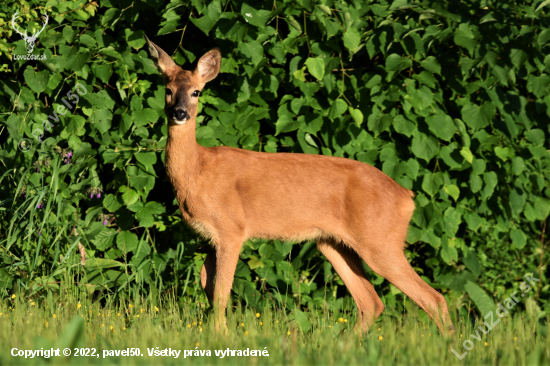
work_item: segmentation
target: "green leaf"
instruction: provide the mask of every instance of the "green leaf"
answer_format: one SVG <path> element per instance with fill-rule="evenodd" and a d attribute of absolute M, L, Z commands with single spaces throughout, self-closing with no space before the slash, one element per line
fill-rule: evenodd
<path fill-rule="evenodd" d="M 491 171 L 483 174 L 483 178 L 485 185 L 482 192 L 482 199 L 490 198 L 493 194 L 495 188 L 498 182 L 498 178 L 496 173 Z"/>
<path fill-rule="evenodd" d="M 121 231 L 117 236 L 116 241 L 117 247 L 124 252 L 131 252 L 136 250 L 138 245 L 138 236 L 134 233 L 127 231 Z"/>
<path fill-rule="evenodd" d="M 246 43 L 244 42 L 239 42 L 238 48 L 243 57 L 249 60 L 253 65 L 257 65 L 263 58 L 264 51 L 263 46 L 259 43 L 255 41 L 251 41 Z"/>
<path fill-rule="evenodd" d="M 421 60 L 421 66 L 425 69 L 433 73 L 440 74 L 441 74 L 441 66 L 439 62 L 436 57 L 432 56 L 428 56 L 430 57 L 426 57 L 422 62 Z"/>
<path fill-rule="evenodd" d="M 139 209 L 135 216 L 138 221 L 139 221 L 139 225 L 146 228 L 151 227 L 154 225 L 154 219 L 153 214 L 149 213 L 147 209 Z"/>
<path fill-rule="evenodd" d="M 423 178 L 422 185 L 422 189 L 431 196 L 433 197 L 438 192 L 441 187 L 442 183 L 438 178 L 436 174 L 427 173 L 426 175 L 425 173 Z"/>
<path fill-rule="evenodd" d="M 480 106 L 475 104 L 469 103 L 464 106 L 461 111 L 462 119 L 474 132 L 485 127 L 489 125 L 489 124 L 496 112 L 495 105 L 491 102 L 487 102 Z"/>
<path fill-rule="evenodd" d="M 317 80 L 321 80 L 323 78 L 325 69 L 325 64 L 324 60 L 320 57 L 316 57 L 318 58 L 308 58 L 305 62 L 305 64 L 310 74 L 314 76 Z"/>
<path fill-rule="evenodd" d="M 426 160 L 428 162 L 436 156 L 439 151 L 439 144 L 437 140 L 431 136 L 427 136 L 421 133 L 419 137 L 414 136 L 412 141 L 412 145 L 411 149 L 414 154 L 419 158 Z"/>
<path fill-rule="evenodd" d="M 545 134 L 543 130 L 539 129 L 533 129 L 525 133 L 525 137 L 526 136 L 528 140 L 537 146 L 543 146 L 545 142 Z"/>
<path fill-rule="evenodd" d="M 464 287 L 468 293 L 470 297 L 478 309 L 481 313 L 483 317 L 489 313 L 495 310 L 496 308 L 494 301 L 489 297 L 485 291 L 476 284 L 468 280 Z"/>
<path fill-rule="evenodd" d="M 456 131 L 456 127 L 454 122 L 451 117 L 445 114 L 440 113 L 435 115 L 427 117 L 426 122 L 430 130 L 435 136 L 447 141 L 450 141 Z"/>
<path fill-rule="evenodd" d="M 467 147 L 462 147 L 460 153 L 464 158 L 467 162 L 468 161 L 471 165 L 473 161 L 473 155 L 469 148 Z"/>
<path fill-rule="evenodd" d="M 98 110 L 94 110 L 92 117 L 92 122 L 94 127 L 102 134 L 108 131 L 111 127 L 111 123 L 113 116 L 110 110 L 104 109 L 100 109 Z"/>
<path fill-rule="evenodd" d="M 512 240 L 513 245 L 519 250 L 523 249 L 527 242 L 527 237 L 523 231 L 519 229 L 513 228 L 510 233 L 510 236 Z"/>
<path fill-rule="evenodd" d="M 114 268 L 123 266 L 123 264 L 122 263 L 112 259 L 102 258 L 90 258 L 86 260 L 86 262 L 85 267 L 88 271 L 107 268 Z"/>
<path fill-rule="evenodd" d="M 361 125 L 362 123 L 364 118 L 363 114 L 359 109 L 355 109 L 350 106 L 349 107 L 348 109 L 350 114 L 354 121 L 357 125 Z"/>
<path fill-rule="evenodd" d="M 125 186 L 121 186 L 118 191 L 122 193 L 122 198 L 123 200 L 126 205 L 130 205 L 138 201 L 139 197 L 138 193 L 134 190 L 132 188 L 128 188 Z"/>
<path fill-rule="evenodd" d="M 306 67 L 304 66 L 303 68 L 296 70 L 293 74 L 294 77 L 299 80 L 306 83 L 305 72 Z"/>
<path fill-rule="evenodd" d="M 511 190 L 509 200 L 510 205 L 512 214 L 512 216 L 517 218 L 522 212 L 526 202 L 526 195 L 522 189 L 516 187 Z"/>
<path fill-rule="evenodd" d="M 451 196 L 455 201 L 455 202 L 457 201 L 460 194 L 460 192 L 459 188 L 455 185 L 445 185 L 444 188 L 445 192 Z"/>
<path fill-rule="evenodd" d="M 33 90 L 35 93 L 39 94 L 44 91 L 47 87 L 49 78 L 49 71 L 45 70 L 38 72 L 34 71 L 31 66 L 27 66 L 23 74 L 26 82 L 32 91 Z"/>
<path fill-rule="evenodd" d="M 508 147 L 502 148 L 497 146 L 494 150 L 496 155 L 502 160 L 505 161 L 512 157 L 514 154 L 513 150 L 512 149 Z"/>
<path fill-rule="evenodd" d="M 396 115 L 393 120 L 393 124 L 395 131 L 408 137 L 410 137 L 416 129 L 416 128 L 415 124 L 404 117 L 405 116 L 400 115 Z"/>
<path fill-rule="evenodd" d="M 252 271 L 253 270 L 258 268 L 262 268 L 264 267 L 264 263 L 255 256 L 253 255 L 251 255 L 249 256 L 250 260 L 248 261 L 248 265 Z"/>
<path fill-rule="evenodd" d="M 395 53 L 390 55 L 386 58 L 386 70 L 389 71 L 395 71 L 397 72 L 407 68 L 410 68 L 412 66 L 411 59 L 408 57 L 403 57 Z"/>
<path fill-rule="evenodd" d="M 470 252 L 469 250 L 463 260 L 467 268 L 473 273 L 477 276 L 479 276 L 481 272 L 481 270 L 477 255 L 476 255 L 475 251 L 471 250 Z"/>
<path fill-rule="evenodd" d="M 294 309 L 294 315 L 296 322 L 300 328 L 303 333 L 308 333 L 311 329 L 311 325 L 305 313 L 298 309 Z"/>
<path fill-rule="evenodd" d="M 383 132 L 387 130 L 392 123 L 393 120 L 390 114 L 372 114 L 368 120 L 367 126 L 370 131 L 374 132 L 375 137 L 379 135 Z"/>
<path fill-rule="evenodd" d="M 103 200 L 103 205 L 109 212 L 113 212 L 117 211 L 121 206 L 122 208 L 122 203 L 120 200 L 120 198 L 112 194 L 108 194 Z"/>
<path fill-rule="evenodd" d="M 113 243 L 114 238 L 117 234 L 117 231 L 113 229 L 108 228 L 100 232 L 95 238 L 92 242 L 96 247 L 98 250 L 105 251 L 111 247 Z"/>
<path fill-rule="evenodd" d="M 152 166 L 156 163 L 157 159 L 157 154 L 154 152 L 142 152 L 134 154 L 137 160 L 137 161 L 146 166 Z"/>
<path fill-rule="evenodd" d="M 125 34 L 127 41 L 128 45 L 136 50 L 142 48 L 146 43 L 143 30 L 139 30 L 133 31 L 129 29 L 125 29 Z"/>
<path fill-rule="evenodd" d="M 97 67 L 93 70 L 96 77 L 97 77 L 105 84 L 109 84 L 109 80 L 113 73 L 113 70 L 110 64 L 104 64 Z"/>
<path fill-rule="evenodd" d="M 346 102 L 342 99 L 338 99 L 334 101 L 329 110 L 328 117 L 329 119 L 333 120 L 343 114 L 348 108 L 348 106 Z"/>
<path fill-rule="evenodd" d="M 349 51 L 353 53 L 354 51 L 359 45 L 361 41 L 361 35 L 357 29 L 353 28 L 348 28 L 344 33 L 342 37 L 344 44 L 344 45 Z"/>
<path fill-rule="evenodd" d="M 158 120 L 159 116 L 157 112 L 153 109 L 149 108 L 144 108 L 144 109 L 138 112 L 134 112 L 132 115 L 135 125 L 140 126 L 146 125 L 150 122 L 155 122 Z"/>

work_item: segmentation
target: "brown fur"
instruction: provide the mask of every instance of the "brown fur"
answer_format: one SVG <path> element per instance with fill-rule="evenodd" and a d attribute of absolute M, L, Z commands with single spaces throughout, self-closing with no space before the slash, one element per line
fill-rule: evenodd
<path fill-rule="evenodd" d="M 277 239 L 296 242 L 316 239 L 320 250 L 331 263 L 350 291 L 358 307 L 359 315 L 357 326 L 366 331 L 385 307 L 363 271 L 361 259 L 375 272 L 387 279 L 412 299 L 434 319 L 442 333 L 452 332 L 452 326 L 445 299 L 418 276 L 407 261 L 403 252 L 407 230 L 414 208 L 413 194 L 376 168 L 354 160 L 316 155 L 281 153 L 262 153 L 228 147 L 202 147 L 196 143 L 195 129 L 198 99 L 190 96 L 195 89 L 199 90 L 218 73 L 221 60 L 220 50 L 214 49 L 201 58 L 195 71 L 182 70 L 157 46 L 148 40 L 151 54 L 165 78 L 167 88 L 171 89 L 172 96 L 166 100 L 166 113 L 169 118 L 169 136 L 166 148 L 166 169 L 177 195 L 183 217 L 197 231 L 211 240 L 214 248 L 208 255 L 201 272 L 201 283 L 217 310 L 216 329 L 224 324 L 225 312 L 242 243 L 249 238 Z M 185 108 L 191 118 L 183 124 L 178 124 L 170 117 L 174 108 Z"/>

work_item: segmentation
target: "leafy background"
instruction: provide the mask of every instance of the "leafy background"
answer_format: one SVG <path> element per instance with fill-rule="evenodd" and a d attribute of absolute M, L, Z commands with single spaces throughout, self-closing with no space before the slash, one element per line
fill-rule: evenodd
<path fill-rule="evenodd" d="M 209 245 L 184 225 L 163 167 L 167 135 L 163 81 L 145 52 L 145 33 L 185 68 L 192 69 L 197 58 L 215 45 L 223 53 L 222 72 L 201 94 L 196 136 L 201 146 L 231 146 L 258 151 L 321 154 L 355 159 L 375 166 L 415 193 L 416 208 L 407 240 L 406 254 L 418 274 L 458 305 L 463 316 L 470 312 L 470 299 L 483 314 L 513 291 L 526 272 L 542 278 L 533 298 L 521 305 L 539 318 L 549 312 L 549 286 L 547 280 L 548 240 L 544 233 L 550 208 L 549 165 L 550 73 L 548 1 L 333 1 L 329 0 L 253 1 L 232 0 L 56 1 L 4 1 L 0 6 L 0 253 L 0 290 L 3 296 L 19 291 L 32 298 L 52 298 L 73 285 L 83 297 L 121 299 L 149 296 L 156 303 L 159 294 L 173 294 L 180 302 L 208 306 L 197 278 Z M 236 274 L 233 299 L 255 307 L 290 306 L 352 308 L 352 302 L 341 280 L 311 242 L 299 244 L 253 240 L 244 244 Z M 40 27 L 42 13 L 51 16 L 32 53 L 48 57 L 43 61 L 14 61 L 13 54 L 26 54 L 24 42 L 9 24 L 16 9 L 21 15 L 17 24 L 30 32 Z M 387 306 L 387 315 L 400 315 L 405 297 L 385 280 L 367 269 L 373 284 Z M 57 117 L 39 145 L 31 133 L 50 126 L 42 123 L 70 98 L 77 83 L 86 89 L 73 110 Z M 34 142 L 31 151 L 21 152 L 16 146 L 23 137 Z M 89 261 L 81 267 L 78 243 L 82 243 Z"/>

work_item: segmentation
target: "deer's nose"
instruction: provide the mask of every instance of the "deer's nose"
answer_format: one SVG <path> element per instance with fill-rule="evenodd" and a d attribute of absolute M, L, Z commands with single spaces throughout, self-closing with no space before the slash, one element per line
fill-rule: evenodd
<path fill-rule="evenodd" d="M 182 109 L 175 109 L 173 112 L 173 118 L 180 121 L 189 118 L 189 116 L 186 110 Z"/>

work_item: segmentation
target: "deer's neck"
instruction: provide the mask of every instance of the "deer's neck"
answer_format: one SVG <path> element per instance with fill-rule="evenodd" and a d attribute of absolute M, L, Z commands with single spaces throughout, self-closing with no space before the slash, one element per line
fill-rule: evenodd
<path fill-rule="evenodd" d="M 168 127 L 168 138 L 165 158 L 167 174 L 177 194 L 178 201 L 183 204 L 200 170 L 200 147 L 196 141 L 195 128 L 196 124 L 194 116 L 188 120 L 184 125 L 172 125 Z"/>

